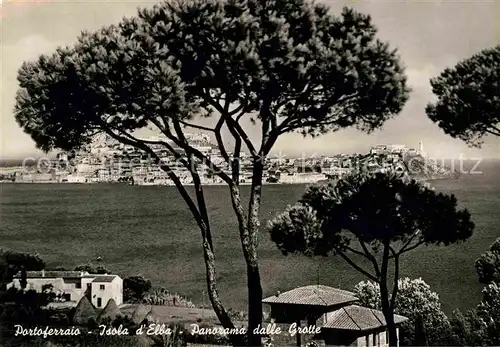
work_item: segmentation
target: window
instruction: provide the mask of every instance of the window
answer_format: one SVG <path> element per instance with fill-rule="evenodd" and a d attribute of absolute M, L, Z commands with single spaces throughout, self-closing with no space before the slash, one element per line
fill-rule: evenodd
<path fill-rule="evenodd" d="M 377 346 L 377 335 L 375 332 L 373 335 L 373 346 Z"/>
<path fill-rule="evenodd" d="M 80 289 L 81 287 L 81 282 L 77 282 L 75 285 L 75 288 Z"/>
<path fill-rule="evenodd" d="M 104 290 L 105 289 L 105 285 L 101 284 L 100 286 L 100 290 Z"/>

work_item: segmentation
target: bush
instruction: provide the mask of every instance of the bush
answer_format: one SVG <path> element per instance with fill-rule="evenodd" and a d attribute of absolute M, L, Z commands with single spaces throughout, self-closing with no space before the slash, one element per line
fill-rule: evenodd
<path fill-rule="evenodd" d="M 33 254 L 18 252 L 4 250 L 0 248 L 0 289 L 4 289 L 6 284 L 10 283 L 14 275 L 15 275 L 20 271 L 24 269 L 26 271 L 37 271 L 41 270 L 45 268 L 45 263 L 38 254 Z"/>
<path fill-rule="evenodd" d="M 400 342 L 402 346 L 412 346 L 416 344 L 415 338 L 420 339 L 422 336 L 416 336 L 416 328 L 421 318 L 422 322 L 420 329 L 424 331 L 430 346 L 434 346 L 447 345 L 447 338 L 443 338 L 443 331 L 449 330 L 449 323 L 447 318 L 441 308 L 441 304 L 437 293 L 433 292 L 428 284 L 420 278 L 412 280 L 408 278 L 398 280 L 398 292 L 394 309 L 394 313 L 409 318 L 409 320 L 401 324 L 400 333 Z M 354 293 L 360 300 L 360 305 L 380 310 L 380 289 L 378 284 L 368 281 L 364 281 L 359 283 L 355 286 Z"/>
<path fill-rule="evenodd" d="M 485 334 L 487 337 L 489 345 L 496 346 L 500 346 L 500 286 L 496 283 L 491 283 L 482 290 L 482 299 L 476 309 L 478 317 L 484 322 L 486 331 Z"/>
<path fill-rule="evenodd" d="M 196 305 L 188 299 L 185 298 L 177 294 L 173 294 L 164 288 L 161 288 L 145 295 L 142 301 L 144 304 L 153 305 L 172 306 L 179 307 L 196 308 Z"/>
<path fill-rule="evenodd" d="M 455 310 L 449 320 L 450 322 L 450 329 L 448 345 L 463 346 L 488 346 L 486 335 L 485 325 L 483 321 L 479 318 L 474 310 L 469 310 L 464 314 L 459 310 Z"/>
<path fill-rule="evenodd" d="M 126 302 L 132 302 L 139 301 L 143 299 L 144 294 L 150 290 L 152 285 L 150 280 L 143 277 L 144 276 L 138 275 L 140 276 L 132 276 L 128 277 L 123 280 L 123 292 L 124 298 L 122 299 Z"/>
<path fill-rule="evenodd" d="M 79 265 L 74 268 L 74 271 L 82 271 L 87 272 L 91 274 L 107 274 L 110 272 L 105 267 L 100 265 L 98 266 L 94 266 L 93 264 L 89 263 L 85 264 L 83 264 Z"/>

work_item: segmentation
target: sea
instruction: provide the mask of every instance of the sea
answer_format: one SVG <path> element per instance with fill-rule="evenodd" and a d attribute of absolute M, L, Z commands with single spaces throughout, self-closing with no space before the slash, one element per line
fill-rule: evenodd
<path fill-rule="evenodd" d="M 122 276 L 143 275 L 151 279 L 154 287 L 163 287 L 186 297 L 199 304 L 208 302 L 200 232 L 175 187 L 133 186 L 118 184 L 7 184 L 0 184 L 0 248 L 37 253 L 47 262 L 47 269 L 59 266 L 70 268 L 83 263 L 99 264 Z M 466 310 L 475 307 L 480 300 L 483 286 L 478 282 L 474 262 L 500 234 L 500 161 L 485 160 L 454 163 L 455 169 L 463 172 L 458 180 L 436 180 L 429 183 L 439 192 L 456 195 L 460 205 L 468 209 L 476 226 L 473 236 L 464 243 L 445 247 L 427 246 L 413 251 L 402 258 L 401 273 L 403 277 L 422 278 L 439 294 L 444 311 L 449 314 L 455 309 Z M 364 278 L 338 257 L 308 258 L 298 255 L 285 257 L 276 248 L 265 231 L 267 221 L 300 198 L 306 186 L 302 185 L 264 185 L 261 212 L 262 231 L 259 236 L 259 258 L 264 294 L 270 296 L 302 285 L 319 283 L 349 290 Z M 221 186 L 210 186 L 205 189 L 214 240 L 218 285 L 223 303 L 228 307 L 244 310 L 247 296 L 245 269 L 238 232 L 236 219 L 232 213 L 228 188 Z M 244 197 L 248 196 L 248 187 L 242 187 Z"/>

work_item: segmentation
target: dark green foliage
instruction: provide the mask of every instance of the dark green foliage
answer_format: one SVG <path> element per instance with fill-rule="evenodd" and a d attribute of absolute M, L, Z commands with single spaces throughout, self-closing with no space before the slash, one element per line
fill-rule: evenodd
<path fill-rule="evenodd" d="M 174 0 L 160 3 L 151 8 L 139 10 L 137 16 L 93 32 L 82 33 L 75 45 L 58 49 L 50 56 L 40 56 L 37 61 L 24 63 L 18 71 L 19 90 L 16 97 L 15 116 L 17 122 L 43 151 L 56 148 L 70 150 L 88 145 L 96 133 L 104 133 L 151 155 L 158 163 L 162 159 L 151 149 L 153 144 L 170 151 L 188 169 L 196 185 L 200 185 L 192 157 L 212 167 L 230 187 L 241 235 L 248 235 L 247 240 L 241 239 L 248 268 L 249 320 L 255 327 L 262 317 L 262 290 L 256 252 L 262 175 L 262 162 L 282 134 L 296 132 L 313 136 L 350 127 L 370 132 L 401 111 L 409 94 L 403 69 L 396 52 L 376 37 L 376 30 L 369 17 L 346 7 L 337 17 L 331 14 L 326 6 L 303 1 Z M 232 325 L 220 301 L 217 290 L 211 231 L 202 188 L 196 187 L 196 203 L 167 165 L 161 167 L 175 183 L 202 232 L 210 298 L 223 325 L 228 327 Z M 226 163 L 233 168 L 230 175 L 213 167 L 208 158 L 186 142 L 184 131 L 187 122 L 196 126 L 196 119 L 212 116 L 217 126 L 208 130 L 214 134 Z M 223 126 L 237 143 L 233 156 L 248 150 L 253 162 L 253 185 L 248 212 L 243 209 L 238 186 L 239 171 L 227 153 L 221 133 Z M 177 146 L 179 151 L 166 142 L 153 143 L 134 137 L 134 130 L 147 127 L 161 133 Z M 261 141 L 251 142 L 245 128 L 249 124 L 257 124 Z"/>
<path fill-rule="evenodd" d="M 105 267 L 100 265 L 98 266 L 96 266 L 90 263 L 86 263 L 88 264 L 83 264 L 79 265 L 74 268 L 74 271 L 82 271 L 87 272 L 91 274 L 108 274 L 109 272 Z"/>
<path fill-rule="evenodd" d="M 13 276 L 23 269 L 26 271 L 38 271 L 44 269 L 45 265 L 44 261 L 40 258 L 38 254 L 33 254 L 11 251 L 4 250 L 0 249 L 0 289 L 7 284 L 12 281 Z"/>
<path fill-rule="evenodd" d="M 482 294 L 482 299 L 475 310 L 470 310 L 465 313 L 455 310 L 449 319 L 450 327 L 448 330 L 444 329 L 442 335 L 446 341 L 448 346 L 500 346 L 500 287 L 494 282 L 484 288 Z"/>
<path fill-rule="evenodd" d="M 484 253 L 475 261 L 475 265 L 479 280 L 480 283 L 487 284 L 494 281 L 500 282 L 500 238 L 497 238 L 490 247 L 490 250 Z"/>
<path fill-rule="evenodd" d="M 450 340 L 442 334 L 449 330 L 449 324 L 448 319 L 442 309 L 439 296 L 436 292 L 432 291 L 430 286 L 420 278 L 416 279 L 404 278 L 398 280 L 398 290 L 394 308 L 394 313 L 408 318 L 409 320 L 401 324 L 399 333 L 401 346 L 447 346 Z M 381 309 L 380 286 L 374 282 L 368 281 L 362 281 L 355 286 L 354 290 L 355 296 L 359 298 L 362 306 L 380 310 Z"/>
<path fill-rule="evenodd" d="M 500 284 L 493 282 L 485 287 L 482 292 L 482 299 L 477 308 L 477 315 L 486 325 L 486 334 L 489 340 L 489 344 L 495 346 L 500 346 Z"/>
<path fill-rule="evenodd" d="M 83 33 L 74 46 L 60 49 L 50 56 L 42 56 L 35 62 L 25 62 L 19 71 L 18 80 L 20 84 L 15 110 L 17 121 L 42 149 L 60 148 L 69 150 L 89 142 L 95 130 L 123 129 L 130 130 L 145 127 L 150 121 L 159 126 L 161 119 L 190 119 L 197 115 L 208 114 L 223 95 L 232 103 L 243 105 L 246 112 L 260 111 L 264 102 L 273 117 L 284 120 L 275 134 L 297 130 L 312 135 L 349 126 L 356 126 L 367 131 L 380 127 L 385 121 L 400 111 L 408 96 L 405 77 L 396 53 L 375 37 L 376 31 L 369 17 L 347 8 L 338 17 L 328 13 L 327 7 L 318 4 L 311 6 L 300 0 L 281 2 L 194 0 L 162 3 L 153 8 L 140 10 L 137 16 L 92 33 Z"/>
<path fill-rule="evenodd" d="M 291 253 L 301 253 L 308 256 L 326 256 L 330 254 L 339 255 L 352 267 L 380 286 L 380 305 L 385 317 L 389 334 L 389 345 L 397 345 L 397 334 L 393 316 L 396 308 L 398 286 L 393 286 L 389 281 L 389 274 L 393 283 L 399 280 L 399 272 L 400 256 L 422 245 L 448 245 L 466 240 L 472 235 L 474 226 L 466 209 L 458 210 L 456 196 L 439 193 L 425 187 L 420 183 L 391 174 L 361 174 L 355 173 L 335 182 L 309 187 L 297 205 L 289 208 L 269 223 L 268 228 L 272 240 L 285 255 Z M 361 259 L 370 262 L 370 268 L 352 258 L 351 254 L 359 255 Z M 389 273 L 390 266 L 394 269 L 393 274 Z"/>
<path fill-rule="evenodd" d="M 484 50 L 458 63 L 455 67 L 445 69 L 438 77 L 431 79 L 432 90 L 439 100 L 434 104 L 429 104 L 426 109 L 428 117 L 439 125 L 445 132 L 453 137 L 461 139 L 472 145 L 481 145 L 483 135 L 490 134 L 500 136 L 500 99 L 499 95 L 500 85 L 500 45 L 493 48 Z"/>
<path fill-rule="evenodd" d="M 179 307 L 186 307 L 195 308 L 196 306 L 192 301 L 178 294 L 169 292 L 166 288 L 160 288 L 150 292 L 146 293 L 142 298 L 141 303 L 148 305 L 159 305 Z"/>
<path fill-rule="evenodd" d="M 412 245 L 425 244 L 441 244 L 446 245 L 465 240 L 472 235 L 474 225 L 467 210 L 458 210 L 456 196 L 436 192 L 424 187 L 418 182 L 404 180 L 396 176 L 383 174 L 373 175 L 353 175 L 334 183 L 312 186 L 306 191 L 298 205 L 291 207 L 268 226 L 272 239 L 284 254 L 298 252 L 310 255 L 326 255 L 333 253 L 346 251 L 351 243 L 361 241 L 378 250 L 382 242 L 400 243 L 405 244 L 410 240 Z"/>
<path fill-rule="evenodd" d="M 450 319 L 451 331 L 451 339 L 448 345 L 463 346 L 488 346 L 484 322 L 479 318 L 474 310 L 470 310 L 464 314 L 458 310 L 456 310 Z"/>
<path fill-rule="evenodd" d="M 124 297 L 123 299 L 125 302 L 137 300 L 142 300 L 144 294 L 150 290 L 152 285 L 150 280 L 145 278 L 141 275 L 137 276 L 132 276 L 128 277 L 123 280 L 123 291 Z"/>

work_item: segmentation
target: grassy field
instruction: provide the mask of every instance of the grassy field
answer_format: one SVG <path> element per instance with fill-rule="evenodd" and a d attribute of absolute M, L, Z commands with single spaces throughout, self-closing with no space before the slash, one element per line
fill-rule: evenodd
<path fill-rule="evenodd" d="M 209 298 L 201 293 L 205 290 L 205 276 L 199 231 L 174 187 L 139 187 L 120 185 L 34 185 L 2 184 L 1 188 L 0 222 L 0 247 L 23 251 L 38 252 L 47 262 L 49 267 L 62 266 L 69 267 L 94 260 L 101 255 L 105 267 L 124 276 L 142 274 L 151 279 L 155 286 L 163 286 L 171 291 L 180 293 L 198 303 Z M 498 181 L 498 166 L 492 166 L 482 175 L 471 175 L 457 181 L 437 181 L 433 183 L 436 189 L 456 194 L 460 202 L 470 210 L 477 226 L 474 236 L 467 243 L 443 248 L 422 248 L 407 255 L 402 262 L 402 276 L 421 277 L 439 293 L 446 311 L 456 308 L 467 309 L 479 302 L 482 285 L 478 284 L 473 262 L 500 233 L 499 227 L 500 185 Z M 264 295 L 272 295 L 278 290 L 284 291 L 298 286 L 317 282 L 318 272 L 320 283 L 351 290 L 356 283 L 364 278 L 338 258 L 310 259 L 300 256 L 283 257 L 270 241 L 268 234 L 261 234 L 259 250 Z M 246 292 L 245 267 L 239 242 L 236 220 L 231 211 L 229 193 L 225 187 L 207 187 L 206 192 L 214 237 L 220 291 L 224 304 L 239 309 L 245 308 Z M 304 191 L 304 186 L 274 186 L 265 186 L 263 197 L 262 225 L 276 213 L 297 200 Z"/>

